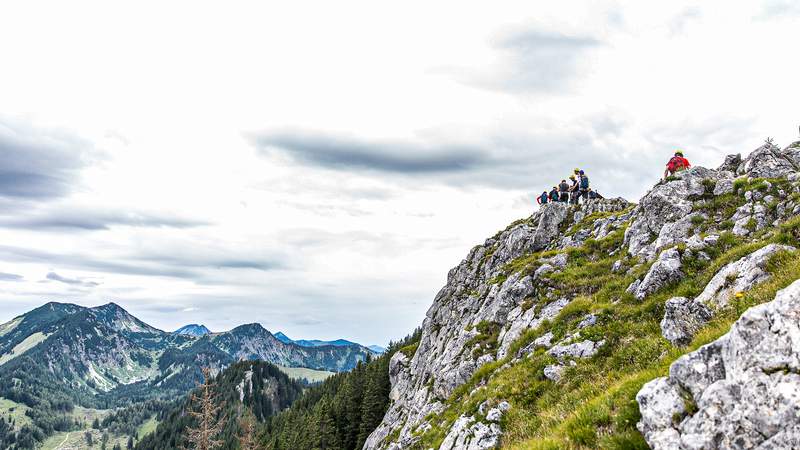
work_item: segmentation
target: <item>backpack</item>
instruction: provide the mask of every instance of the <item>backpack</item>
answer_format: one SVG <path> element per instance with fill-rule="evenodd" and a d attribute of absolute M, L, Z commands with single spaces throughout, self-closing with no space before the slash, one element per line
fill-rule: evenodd
<path fill-rule="evenodd" d="M 688 159 L 687 161 L 684 157 L 675 156 L 669 161 L 668 168 L 671 172 L 675 172 L 680 171 L 687 168 Z"/>
<path fill-rule="evenodd" d="M 587 176 L 583 176 L 581 179 L 580 184 L 581 189 L 583 189 L 585 190 L 589 188 L 589 180 Z"/>
<path fill-rule="evenodd" d="M 540 197 L 540 202 L 541 204 L 545 204 L 548 203 L 548 195 L 543 193 Z"/>

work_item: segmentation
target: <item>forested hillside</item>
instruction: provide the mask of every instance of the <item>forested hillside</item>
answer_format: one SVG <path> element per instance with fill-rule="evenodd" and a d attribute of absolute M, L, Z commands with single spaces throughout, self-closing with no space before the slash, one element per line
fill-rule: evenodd
<path fill-rule="evenodd" d="M 262 422 L 292 404 L 303 393 L 303 385 L 299 382 L 291 379 L 274 365 L 260 361 L 242 361 L 231 366 L 210 381 L 218 409 L 215 413 L 213 419 L 221 424 L 221 431 L 217 437 L 224 442 L 223 449 L 238 449 L 238 438 L 241 434 L 240 419 L 246 414 L 253 414 L 254 420 Z M 187 439 L 187 429 L 197 426 L 198 419 L 187 412 L 192 410 L 197 406 L 192 404 L 190 395 L 177 406 L 163 415 L 163 419 L 154 433 L 147 436 L 138 443 L 136 448 L 146 450 L 173 450 L 189 446 Z"/>

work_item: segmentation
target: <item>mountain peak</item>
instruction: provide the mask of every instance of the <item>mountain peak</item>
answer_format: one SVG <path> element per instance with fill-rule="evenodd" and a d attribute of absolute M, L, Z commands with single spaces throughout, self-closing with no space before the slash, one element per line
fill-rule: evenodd
<path fill-rule="evenodd" d="M 274 337 L 284 343 L 290 343 L 294 342 L 292 339 L 287 336 L 282 332 L 278 332 L 274 334 Z"/>
<path fill-rule="evenodd" d="M 174 334 L 194 336 L 202 336 L 207 335 L 212 333 L 208 328 L 201 324 L 189 324 L 180 328 L 173 332 Z"/>
<path fill-rule="evenodd" d="M 264 332 L 271 335 L 271 333 L 267 330 L 259 323 L 251 323 L 247 324 L 244 324 L 237 327 L 230 331 L 230 333 L 240 333 L 244 332 L 257 333 L 262 333 Z"/>

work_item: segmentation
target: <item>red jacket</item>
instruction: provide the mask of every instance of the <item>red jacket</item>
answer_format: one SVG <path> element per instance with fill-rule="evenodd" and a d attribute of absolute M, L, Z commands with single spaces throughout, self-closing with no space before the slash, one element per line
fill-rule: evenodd
<path fill-rule="evenodd" d="M 675 156 L 670 159 L 667 165 L 667 169 L 671 172 L 674 172 L 680 170 L 687 169 L 691 167 L 691 165 L 687 159 L 683 157 L 679 156 Z"/>

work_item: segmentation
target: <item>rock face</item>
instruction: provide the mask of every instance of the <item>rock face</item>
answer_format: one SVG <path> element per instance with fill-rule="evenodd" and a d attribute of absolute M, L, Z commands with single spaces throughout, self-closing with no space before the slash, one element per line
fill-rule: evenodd
<path fill-rule="evenodd" d="M 785 177 L 793 173 L 800 171 L 800 161 L 797 160 L 797 154 L 791 151 L 792 145 L 783 151 L 776 146 L 768 143 L 753 151 L 744 162 L 737 170 L 737 174 L 746 174 L 751 177 L 758 178 L 772 178 Z"/>
<path fill-rule="evenodd" d="M 662 253 L 641 282 L 636 287 L 634 294 L 636 298 L 640 300 L 670 284 L 678 281 L 683 278 L 684 274 L 681 270 L 682 265 L 681 260 L 681 256 L 677 249 L 673 248 L 665 251 Z"/>
<path fill-rule="evenodd" d="M 751 308 L 733 325 L 730 332 L 716 341 L 680 358 L 671 366 L 669 377 L 656 379 L 645 385 L 636 397 L 643 417 L 638 427 L 653 450 L 680 449 L 759 449 L 798 448 L 800 441 L 800 280 L 777 294 L 774 301 Z"/>
<path fill-rule="evenodd" d="M 449 272 L 446 286 L 438 293 L 426 316 L 419 346 L 412 358 L 397 353 L 390 362 L 391 396 L 393 402 L 382 423 L 368 438 L 364 449 L 393 448 L 406 448 L 415 442 L 415 431 L 426 426 L 425 419 L 430 413 L 442 411 L 444 401 L 456 388 L 469 380 L 476 370 L 485 364 L 506 357 L 510 346 L 525 330 L 536 327 L 545 320 L 554 318 L 572 299 L 551 294 L 544 286 L 542 279 L 563 269 L 569 263 L 565 253 L 540 260 L 540 267 L 548 267 L 533 274 L 515 273 L 503 279 L 504 266 L 518 257 L 543 249 L 560 249 L 574 241 L 558 239 L 564 232 L 595 212 L 621 212 L 631 205 L 620 198 L 590 202 L 577 208 L 562 204 L 548 204 L 526 221 L 515 224 L 472 250 L 464 261 Z M 465 416 L 454 425 L 443 448 L 487 448 L 500 440 L 491 438 L 499 428 L 496 424 L 486 425 Z M 611 214 L 586 225 L 583 239 L 597 238 L 620 228 L 626 222 Z M 484 336 L 496 336 L 496 346 L 490 349 L 477 344 Z M 595 351 L 598 344 L 588 340 L 589 344 L 574 350 L 587 355 Z M 386 442 L 387 438 L 399 430 L 399 437 L 393 442 Z"/>
<path fill-rule="evenodd" d="M 717 172 L 701 167 L 696 167 L 680 173 L 679 179 L 659 184 L 647 193 L 633 212 L 634 220 L 625 234 L 625 241 L 630 254 L 648 259 L 654 257 L 659 249 L 653 242 L 661 233 L 666 224 L 674 224 L 692 213 L 693 207 L 692 199 L 702 196 L 705 192 L 704 180 L 718 178 Z M 675 231 L 667 229 L 664 233 L 664 240 Z"/>
<path fill-rule="evenodd" d="M 715 275 L 703 291 L 695 300 L 700 303 L 719 307 L 726 306 L 731 298 L 738 292 L 746 292 L 770 277 L 766 270 L 766 265 L 771 257 L 780 251 L 795 251 L 794 247 L 775 244 L 770 244 L 758 250 L 747 256 L 725 266 Z"/>
<path fill-rule="evenodd" d="M 447 283 L 437 295 L 423 322 L 421 340 L 414 355 L 395 355 L 390 362 L 391 404 L 382 422 L 367 439 L 364 449 L 407 449 L 417 445 L 420 434 L 431 427 L 450 426 L 441 449 L 493 448 L 499 445 L 502 430 L 495 414 L 466 412 L 454 423 L 441 422 L 437 414 L 444 410 L 447 399 L 460 386 L 466 384 L 483 365 L 501 360 L 510 366 L 540 348 L 554 359 L 540 375 L 554 381 L 569 373 L 569 366 L 579 358 L 601 358 L 606 342 L 586 339 L 598 317 L 585 315 L 572 335 L 561 340 L 548 333 L 512 354 L 512 344 L 527 331 L 555 317 L 574 300 L 575 291 L 567 295 L 559 284 L 558 274 L 582 263 L 567 248 L 579 246 L 591 239 L 599 239 L 624 231 L 624 245 L 608 251 L 617 261 L 611 270 L 621 276 L 651 264 L 648 273 L 630 286 L 629 291 L 641 301 L 692 272 L 701 264 L 710 260 L 729 240 L 731 230 L 745 237 L 800 213 L 799 186 L 789 183 L 778 184 L 780 191 L 758 177 L 785 174 L 788 180 L 800 179 L 797 169 L 800 158 L 800 145 L 781 150 L 769 145 L 759 148 L 746 158 L 731 155 L 716 171 L 697 166 L 653 187 L 635 206 L 622 199 L 593 201 L 579 207 L 561 204 L 547 204 L 530 218 L 518 222 L 472 250 L 460 264 L 449 272 Z M 728 370 L 720 353 L 703 348 L 696 355 L 704 355 L 702 375 L 686 372 L 700 367 L 700 362 L 672 367 L 675 374 L 688 373 L 677 381 L 671 377 L 653 383 L 642 395 L 642 429 L 652 446 L 685 438 L 683 431 L 673 426 L 673 415 L 689 414 L 687 395 L 691 387 L 726 377 Z M 764 265 L 772 248 L 723 270 L 699 299 L 674 298 L 668 301 L 662 331 L 674 344 L 685 344 L 729 296 L 765 279 Z M 524 256 L 525 270 L 508 270 L 509 264 Z M 714 202 L 715 196 L 725 196 L 722 207 Z M 538 251 L 555 251 L 537 259 Z M 787 442 L 776 433 L 774 442 Z M 658 448 L 699 448 L 703 447 L 662 447 Z"/>

